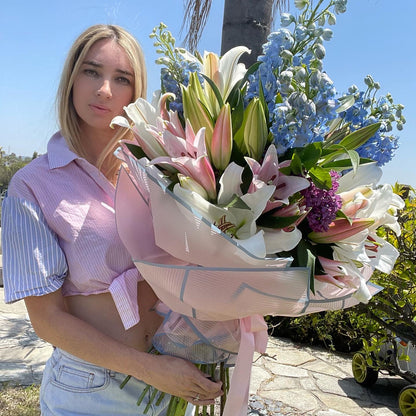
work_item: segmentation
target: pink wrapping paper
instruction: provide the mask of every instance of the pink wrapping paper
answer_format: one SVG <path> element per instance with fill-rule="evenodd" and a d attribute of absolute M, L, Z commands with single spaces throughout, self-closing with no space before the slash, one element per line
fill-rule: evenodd
<path fill-rule="evenodd" d="M 321 284 L 314 295 L 309 289 L 309 269 L 289 267 L 291 259 L 270 258 L 264 259 L 253 256 L 214 226 L 210 224 L 190 207 L 183 204 L 167 187 L 167 183 L 156 168 L 146 166 L 144 160 L 138 161 L 124 150 L 123 157 L 130 169 L 121 169 L 116 191 L 116 220 L 120 237 L 131 254 L 137 268 L 161 301 L 174 311 L 189 317 L 202 320 L 221 321 L 240 319 L 241 339 L 237 360 L 223 416 L 243 416 L 247 413 L 248 391 L 253 351 L 264 352 L 267 344 L 267 326 L 262 317 L 266 315 L 295 316 L 326 310 L 343 309 L 359 303 L 353 296 L 355 288 L 340 289 L 331 284 Z M 375 293 L 380 289 L 369 284 L 370 292 Z M 370 271 L 365 278 L 372 276 Z"/>

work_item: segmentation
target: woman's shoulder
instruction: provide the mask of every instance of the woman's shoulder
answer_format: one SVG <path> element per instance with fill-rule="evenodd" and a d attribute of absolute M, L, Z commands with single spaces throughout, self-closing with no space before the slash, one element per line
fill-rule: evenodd
<path fill-rule="evenodd" d="M 15 173 L 11 179 L 9 185 L 8 184 L 7 196 L 21 198 L 29 200 L 33 200 L 34 190 L 37 187 L 42 186 L 43 179 L 47 173 L 48 165 L 48 160 L 47 153 L 34 159 Z"/>
<path fill-rule="evenodd" d="M 34 159 L 15 173 L 10 181 L 8 193 L 13 194 L 16 188 L 28 187 L 29 188 L 36 188 L 47 185 L 47 182 L 51 180 L 50 176 L 51 168 L 51 153 L 59 153 L 60 149 L 53 144 L 64 140 L 59 132 L 53 135 L 49 141 L 47 152 Z M 64 152 L 67 149 L 63 148 Z"/>
<path fill-rule="evenodd" d="M 39 176 L 45 173 L 49 169 L 48 160 L 48 154 L 46 153 L 32 160 L 26 165 L 21 168 L 15 173 L 11 179 L 9 187 L 14 185 L 15 183 L 24 182 L 29 182 L 36 181 Z"/>

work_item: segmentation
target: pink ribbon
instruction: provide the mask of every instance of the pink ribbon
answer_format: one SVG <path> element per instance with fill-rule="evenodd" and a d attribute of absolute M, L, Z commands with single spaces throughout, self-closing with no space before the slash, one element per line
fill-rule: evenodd
<path fill-rule="evenodd" d="M 241 340 L 237 358 L 231 381 L 230 387 L 224 409 L 223 416 L 246 416 L 247 412 L 251 372 L 254 352 L 265 353 L 267 346 L 268 337 L 267 330 L 267 325 L 263 317 L 258 315 L 240 319 Z"/>

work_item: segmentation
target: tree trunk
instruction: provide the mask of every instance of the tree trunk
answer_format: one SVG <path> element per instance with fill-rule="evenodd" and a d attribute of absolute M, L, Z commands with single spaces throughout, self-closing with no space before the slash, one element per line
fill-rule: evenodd
<path fill-rule="evenodd" d="M 236 46 L 242 45 L 251 49 L 251 54 L 243 54 L 240 60 L 248 67 L 256 61 L 258 56 L 262 54 L 262 46 L 266 41 L 271 29 L 273 13 L 274 0 L 225 0 L 224 7 L 224 13 L 222 35 L 221 56 L 230 49 Z"/>

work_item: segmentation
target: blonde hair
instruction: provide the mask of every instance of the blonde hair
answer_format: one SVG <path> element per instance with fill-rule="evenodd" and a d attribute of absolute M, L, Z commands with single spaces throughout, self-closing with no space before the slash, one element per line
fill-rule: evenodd
<path fill-rule="evenodd" d="M 105 39 L 113 39 L 126 52 L 134 72 L 134 92 L 133 101 L 140 97 L 146 98 L 147 84 L 147 77 L 144 56 L 141 47 L 135 38 L 128 32 L 119 26 L 99 24 L 88 28 L 76 39 L 68 54 L 61 77 L 57 97 L 57 107 L 58 119 L 62 135 L 71 149 L 81 157 L 86 157 L 80 132 L 79 119 L 74 106 L 72 94 L 74 82 L 85 56 L 96 42 Z M 110 180 L 119 168 L 120 163 L 113 153 L 119 141 L 123 138 L 128 138 L 129 133 L 128 129 L 118 128 L 115 132 L 114 138 L 110 141 L 103 151 L 97 162 L 97 166 L 100 170 L 104 166 L 106 175 Z"/>

